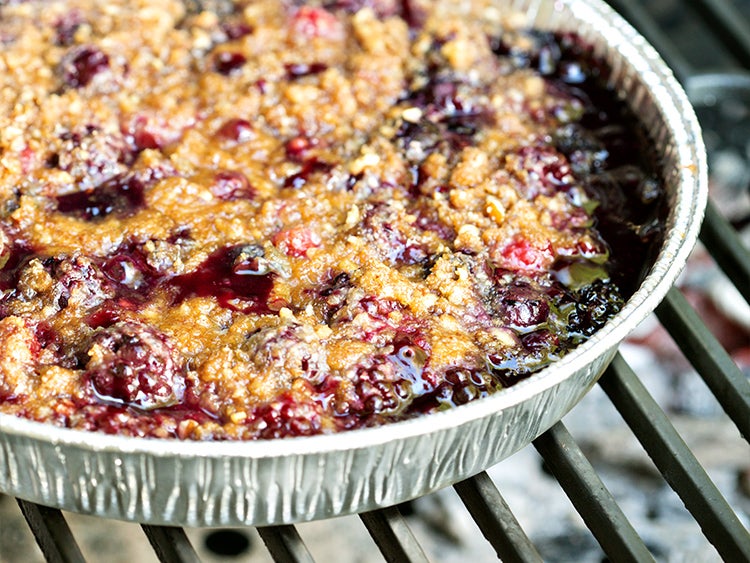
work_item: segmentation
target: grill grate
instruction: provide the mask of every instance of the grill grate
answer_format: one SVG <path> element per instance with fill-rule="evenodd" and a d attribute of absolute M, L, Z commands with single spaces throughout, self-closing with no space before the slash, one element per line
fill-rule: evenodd
<path fill-rule="evenodd" d="M 618 355 L 599 382 L 601 387 L 671 487 L 675 490 L 721 557 L 728 561 L 750 561 L 750 534 L 630 366 Z M 750 68 L 750 0 L 693 0 L 689 2 L 662 0 L 658 2 L 611 0 L 610 4 L 639 29 L 661 53 L 688 90 L 701 65 L 685 55 L 684 42 L 695 40 L 692 27 L 665 30 L 664 19 L 673 24 L 676 12 L 693 14 L 693 25 L 700 25 L 701 41 L 713 46 L 701 49 L 712 53 L 711 67 L 738 74 Z M 608 557 L 618 561 L 648 561 L 654 558 L 563 424 L 559 423 L 535 441 L 534 446 Z M 657 310 L 658 318 L 701 377 L 746 440 L 750 440 L 750 383 L 680 292 L 673 288 Z M 455 485 L 455 489 L 482 534 L 503 561 L 542 561 L 542 557 L 518 522 L 492 480 L 485 472 Z M 741 243 L 738 234 L 713 204 L 709 204 L 700 240 L 746 301 L 750 301 L 750 253 Z M 428 561 L 423 548 L 412 533 L 399 507 L 391 507 L 359 515 L 386 561 Z M 46 559 L 52 562 L 81 562 L 85 560 L 61 511 L 43 507 L 18 499 L 19 506 Z M 141 526 L 158 559 L 163 562 L 192 562 L 200 560 L 183 529 L 157 526 Z M 276 561 L 313 562 L 313 557 L 293 525 L 257 529 L 271 557 Z M 750 136 L 746 141 L 750 152 Z"/>

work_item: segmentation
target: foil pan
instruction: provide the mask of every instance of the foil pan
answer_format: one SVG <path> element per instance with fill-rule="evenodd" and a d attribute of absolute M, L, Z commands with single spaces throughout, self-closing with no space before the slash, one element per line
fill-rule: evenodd
<path fill-rule="evenodd" d="M 707 196 L 707 169 L 704 147 L 695 115 L 682 89 L 652 47 L 609 7 L 599 0 L 498 0 L 488 3 L 492 8 L 524 12 L 534 27 L 578 32 L 612 68 L 611 83 L 637 114 L 662 152 L 662 173 L 668 188 L 669 214 L 665 242 L 651 271 L 622 311 L 581 347 L 532 377 L 493 396 L 457 408 L 390 425 L 332 435 L 253 442 L 203 443 L 121 437 L 63 429 L 0 414 L 0 491 L 41 504 L 104 517 L 156 524 L 196 526 L 271 525 L 325 518 L 390 505 L 428 493 L 473 475 L 519 450 L 560 419 L 591 388 L 615 354 L 618 343 L 654 309 L 677 278 L 697 238 Z"/>

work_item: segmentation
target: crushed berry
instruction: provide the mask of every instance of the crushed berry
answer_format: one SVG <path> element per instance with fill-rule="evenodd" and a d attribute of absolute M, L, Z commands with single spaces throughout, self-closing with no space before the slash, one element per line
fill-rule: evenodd
<path fill-rule="evenodd" d="M 176 303 L 181 302 L 190 297 L 215 297 L 222 307 L 247 314 L 252 313 L 264 314 L 269 312 L 268 301 L 273 285 L 274 274 L 268 272 L 258 265 L 258 249 L 239 245 L 222 248 L 210 255 L 195 271 L 172 278 L 166 284 L 176 289 Z"/>
<path fill-rule="evenodd" d="M 145 204 L 143 183 L 135 177 L 118 176 L 90 190 L 57 196 L 57 210 L 62 213 L 77 216 L 89 221 L 101 219 L 113 214 L 122 217 L 133 213 Z"/>

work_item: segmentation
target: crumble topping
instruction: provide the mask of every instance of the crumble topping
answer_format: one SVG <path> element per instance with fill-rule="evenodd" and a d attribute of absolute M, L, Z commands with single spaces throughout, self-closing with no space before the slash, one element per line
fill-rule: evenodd
<path fill-rule="evenodd" d="M 518 14 L 504 13 L 488 1 L 251 1 L 183 2 L 31 1 L 0 6 L 0 363 L 0 412 L 69 427 L 130 435 L 192 439 L 250 439 L 310 435 L 381 424 L 460 405 L 514 384 L 578 346 L 620 309 L 661 236 L 662 192 L 650 147 L 621 102 L 603 85 L 608 71 L 578 37 L 527 29 Z"/>

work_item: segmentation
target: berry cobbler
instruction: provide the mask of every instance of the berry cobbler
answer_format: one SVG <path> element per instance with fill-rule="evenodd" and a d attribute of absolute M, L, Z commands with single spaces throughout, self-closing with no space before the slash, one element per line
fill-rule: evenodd
<path fill-rule="evenodd" d="M 608 70 L 579 36 L 532 30 L 520 15 L 499 10 L 490 0 L 165 1 L 30 0 L 2 3 L 0 18 L 0 412 L 65 427 L 134 436 L 203 440 L 283 438 L 369 427 L 455 407 L 504 389 L 555 361 L 588 338 L 624 305 L 661 239 L 665 202 L 651 144 L 607 82 Z"/>

